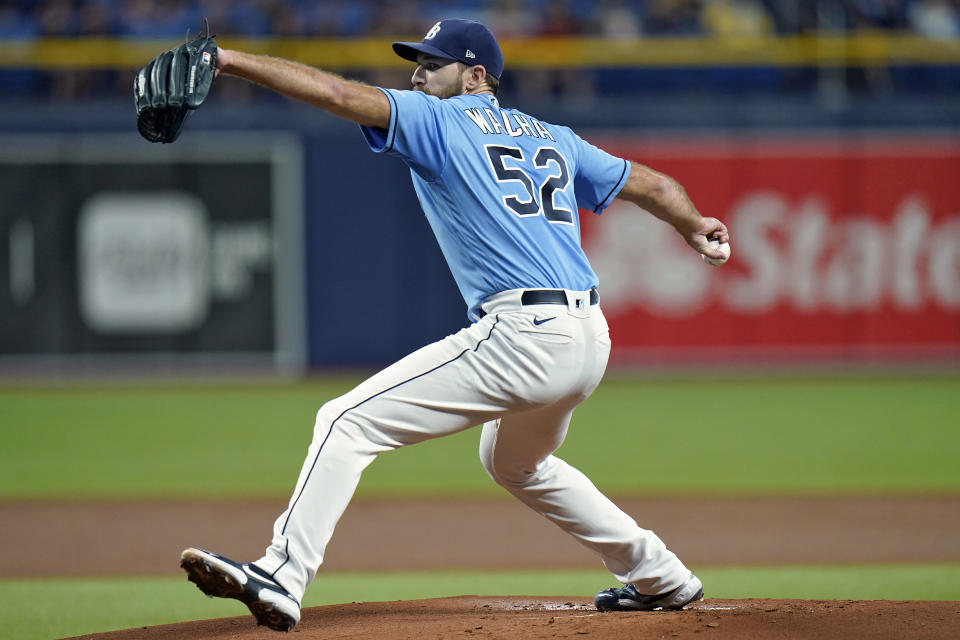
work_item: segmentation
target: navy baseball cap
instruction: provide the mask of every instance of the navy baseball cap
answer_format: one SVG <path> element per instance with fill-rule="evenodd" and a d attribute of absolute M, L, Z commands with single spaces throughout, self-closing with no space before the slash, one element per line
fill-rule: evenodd
<path fill-rule="evenodd" d="M 418 53 L 424 53 L 443 58 L 455 60 L 470 65 L 482 65 L 490 75 L 499 79 L 503 71 L 504 63 L 500 47 L 493 33 L 483 24 L 470 20 L 451 18 L 436 23 L 428 32 L 420 43 L 404 42 L 394 42 L 392 46 L 397 55 L 407 60 L 416 62 Z"/>

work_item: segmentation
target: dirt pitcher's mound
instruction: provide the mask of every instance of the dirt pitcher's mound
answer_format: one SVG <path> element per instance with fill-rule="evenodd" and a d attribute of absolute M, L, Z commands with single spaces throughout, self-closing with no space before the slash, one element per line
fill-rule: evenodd
<path fill-rule="evenodd" d="M 582 598 L 550 597 L 486 597 L 466 596 L 430 600 L 347 604 L 305 609 L 302 621 L 294 631 L 296 640 L 371 638 L 395 640 L 417 640 L 459 638 L 500 638 L 513 640 L 586 637 L 596 640 L 623 640 L 627 638 L 658 638 L 712 640 L 740 640 L 747 638 L 816 640 L 821 638 L 922 640 L 955 639 L 960 618 L 960 602 L 761 600 L 732 600 L 708 599 L 677 612 L 598 613 L 590 600 Z M 251 616 L 110 632 L 81 638 L 103 640 L 224 640 L 285 637 L 256 626 Z"/>

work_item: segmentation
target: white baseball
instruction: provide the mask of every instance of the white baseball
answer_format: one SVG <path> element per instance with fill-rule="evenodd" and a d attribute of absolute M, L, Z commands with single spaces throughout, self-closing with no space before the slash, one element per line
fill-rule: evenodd
<path fill-rule="evenodd" d="M 709 257 L 705 254 L 701 254 L 702 259 L 710 265 L 717 266 L 724 264 L 729 258 L 731 254 L 730 246 L 727 242 L 721 243 L 715 239 L 709 240 L 709 247 L 720 250 L 722 254 L 722 258 L 717 259 Z"/>

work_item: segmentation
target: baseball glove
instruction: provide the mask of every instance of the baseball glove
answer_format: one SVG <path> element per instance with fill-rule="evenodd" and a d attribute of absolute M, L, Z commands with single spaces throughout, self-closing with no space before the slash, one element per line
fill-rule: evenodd
<path fill-rule="evenodd" d="M 160 54 L 139 71 L 134 82 L 134 91 L 138 131 L 150 142 L 172 143 L 177 139 L 189 114 L 203 103 L 211 88 L 216 71 L 217 44 L 214 37 L 210 35 L 209 23 L 204 19 L 205 33 L 175 48 Z"/>

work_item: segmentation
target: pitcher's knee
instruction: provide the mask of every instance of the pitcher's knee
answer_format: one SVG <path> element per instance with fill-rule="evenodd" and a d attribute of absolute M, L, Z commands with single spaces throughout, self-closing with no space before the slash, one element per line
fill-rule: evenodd
<path fill-rule="evenodd" d="M 341 409 L 338 404 L 338 399 L 327 401 L 318 411 L 315 420 L 315 431 L 327 431 L 332 423 L 338 419 L 342 414 L 345 408 Z"/>
<path fill-rule="evenodd" d="M 505 463 L 494 456 L 492 452 L 481 450 L 480 455 L 481 462 L 491 479 L 498 484 L 506 488 L 517 487 L 524 487 L 536 479 L 537 467 L 529 468 L 525 465 Z"/>
<path fill-rule="evenodd" d="M 360 418 L 358 414 L 350 411 L 350 406 L 344 402 L 342 398 L 336 398 L 325 403 L 317 413 L 314 431 L 314 438 L 325 439 L 336 427 L 338 433 L 345 435 L 354 440 L 374 442 L 378 440 L 375 435 L 375 430 L 368 420 Z"/>

